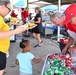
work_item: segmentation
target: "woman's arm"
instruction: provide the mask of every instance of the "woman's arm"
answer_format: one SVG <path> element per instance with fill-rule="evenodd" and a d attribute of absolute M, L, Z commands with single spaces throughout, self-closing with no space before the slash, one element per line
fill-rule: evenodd
<path fill-rule="evenodd" d="M 1 31 L 0 29 L 0 39 L 4 39 L 12 36 L 13 35 L 21 33 L 26 30 L 27 30 L 27 29 L 20 26 L 18 27 L 14 30 L 8 31 Z"/>
<path fill-rule="evenodd" d="M 41 17 L 37 17 L 39 18 L 36 20 L 39 20 L 34 22 L 36 23 L 40 23 L 41 21 Z"/>

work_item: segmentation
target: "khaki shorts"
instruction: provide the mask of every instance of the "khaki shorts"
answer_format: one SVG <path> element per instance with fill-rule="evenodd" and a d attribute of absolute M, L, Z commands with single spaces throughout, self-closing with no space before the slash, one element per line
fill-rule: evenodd
<path fill-rule="evenodd" d="M 31 74 L 20 72 L 20 75 L 33 75 Z"/>

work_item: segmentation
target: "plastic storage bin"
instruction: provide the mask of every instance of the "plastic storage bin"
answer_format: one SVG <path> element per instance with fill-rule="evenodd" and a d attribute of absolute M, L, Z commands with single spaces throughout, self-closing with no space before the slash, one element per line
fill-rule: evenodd
<path fill-rule="evenodd" d="M 53 54 L 48 54 L 46 57 L 42 70 L 41 75 L 54 75 L 53 72 L 54 72 L 53 70 L 52 74 L 45 74 L 45 72 L 49 69 L 50 71 L 49 67 L 50 69 L 50 63 L 48 59 L 49 56 Z M 72 65 L 74 68 L 72 71 L 74 72 L 71 72 L 71 74 L 69 74 L 70 75 L 76 75 L 76 61 L 74 61 L 73 60 Z M 54 74 L 56 75 L 69 75 L 67 74 L 63 73 L 64 74 Z M 53 53 L 56 55 L 61 54 L 59 53 Z M 69 69 L 70 66 L 69 66 L 67 67 L 65 68 L 68 69 Z M 65 56 L 64 54 L 63 57 Z M 68 55 L 67 57 L 69 58 Z M 61 64 L 64 65 L 66 64 Z M 54 67 L 56 68 L 55 65 Z M 59 68 L 58 66 L 57 68 Z M 76 57 L 76 56 L 75 55 L 75 57 Z M 52 62 L 52 61 L 51 60 L 51 62 Z M 56 62 L 57 62 L 57 61 L 56 60 Z M 48 70 L 48 72 L 49 72 L 49 71 Z"/>

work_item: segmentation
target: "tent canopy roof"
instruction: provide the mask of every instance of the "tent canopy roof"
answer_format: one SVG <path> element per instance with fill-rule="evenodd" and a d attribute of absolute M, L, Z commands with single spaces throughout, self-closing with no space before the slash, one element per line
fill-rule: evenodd
<path fill-rule="evenodd" d="M 48 5 L 52 5 L 53 3 L 54 5 L 58 5 L 58 0 L 27 0 L 28 2 L 27 2 L 29 5 L 33 4 L 32 5 L 35 5 L 39 7 L 43 7 Z M 76 0 L 61 0 L 61 5 L 64 5 L 64 4 L 71 4 L 71 3 L 76 3 Z M 17 4 L 19 4 L 19 6 L 23 6 L 21 5 L 21 2 L 24 2 L 24 0 L 19 0 L 20 1 L 21 1 L 20 4 L 17 2 L 17 4 L 14 4 L 15 6 L 18 6 Z M 17 0 L 18 1 L 18 0 Z M 26 0 L 25 0 L 26 1 Z M 24 3 L 23 3 L 24 4 Z"/>
<path fill-rule="evenodd" d="M 61 0 L 61 5 L 66 4 L 76 3 L 76 0 Z M 58 4 L 58 0 L 36 0 L 38 1 L 37 2 L 42 1 L 50 3 L 57 5 Z M 34 5 L 36 3 L 36 1 L 33 1 Z M 32 3 L 31 1 L 30 3 Z"/>
<path fill-rule="evenodd" d="M 76 3 L 76 0 L 61 0 L 61 4 L 67 4 Z M 40 0 L 38 1 L 43 1 L 51 3 L 56 5 L 57 3 L 58 5 L 58 0 Z"/>
<path fill-rule="evenodd" d="M 29 4 L 38 5 L 36 6 L 42 7 L 46 6 L 51 4 L 51 3 L 43 1 L 38 1 L 40 0 L 37 1 L 29 2 Z"/>

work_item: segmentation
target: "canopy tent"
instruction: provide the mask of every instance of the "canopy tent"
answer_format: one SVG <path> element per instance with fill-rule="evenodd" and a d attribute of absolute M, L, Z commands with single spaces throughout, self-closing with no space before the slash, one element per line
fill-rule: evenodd
<path fill-rule="evenodd" d="M 58 7 L 54 5 L 47 5 L 49 6 L 42 7 L 41 10 L 46 11 L 50 11 L 48 10 L 53 11 L 58 9 Z"/>
<path fill-rule="evenodd" d="M 44 11 L 57 11 L 58 9 L 59 8 L 55 5 L 47 5 L 49 6 L 42 7 L 41 10 Z M 60 12 L 64 12 L 70 4 L 65 4 L 67 5 L 61 5 L 60 8 Z"/>
<path fill-rule="evenodd" d="M 43 7 L 49 5 L 52 3 L 44 2 L 44 1 L 38 1 L 38 0 L 20 0 L 13 4 L 14 5 L 14 8 L 19 7 L 21 8 L 24 7 L 25 8 L 25 7 L 28 7 L 29 8 L 29 11 L 32 11 L 33 14 L 34 10 L 35 7 Z M 29 1 L 27 2 L 27 1 Z M 33 1 L 35 1 L 33 2 Z M 28 3 L 28 2 L 30 2 Z"/>
<path fill-rule="evenodd" d="M 58 5 L 58 0 L 14 0 L 9 0 L 12 1 L 13 5 L 16 6 L 27 6 L 27 2 L 28 1 L 28 4 L 31 6 L 35 6 L 33 7 L 39 6 L 37 7 L 42 7 L 53 4 Z M 76 1 L 76 0 L 60 0 L 61 2 L 61 6 L 62 4 L 66 4 L 75 3 Z"/>
<path fill-rule="evenodd" d="M 74 3 L 76 3 L 76 0 L 61 0 L 61 5 L 69 4 Z M 40 0 L 38 1 L 43 1 L 51 3 L 55 5 L 56 5 L 60 2 L 57 0 Z"/>
<path fill-rule="evenodd" d="M 25 6 L 25 2 L 22 0 L 18 1 L 18 2 L 13 5 L 15 6 Z"/>
<path fill-rule="evenodd" d="M 19 0 L 15 3 L 12 4 L 17 7 L 21 7 L 25 6 L 26 8 L 27 4 L 27 0 Z"/>
<path fill-rule="evenodd" d="M 63 5 L 59 8 L 65 11 L 70 4 L 66 4 L 68 5 Z"/>
<path fill-rule="evenodd" d="M 30 1 L 28 2 L 30 3 L 28 3 L 30 7 L 34 6 L 35 7 L 43 7 L 48 5 L 52 3 L 50 3 L 42 1 L 34 0 L 34 2 Z M 27 0 L 20 0 L 15 3 L 13 5 L 17 7 L 27 6 Z"/>
<path fill-rule="evenodd" d="M 29 2 L 29 4 L 36 5 L 40 7 L 42 7 L 52 4 L 47 2 L 41 1 L 36 1 L 34 2 Z"/>

